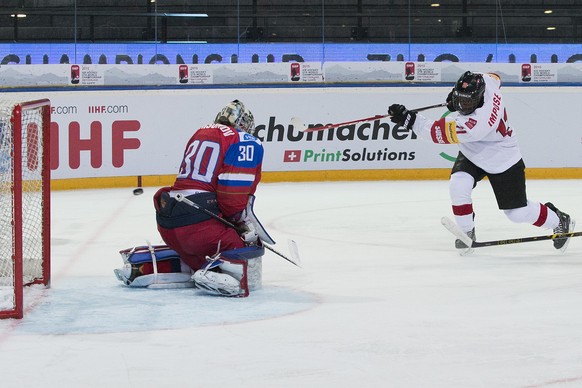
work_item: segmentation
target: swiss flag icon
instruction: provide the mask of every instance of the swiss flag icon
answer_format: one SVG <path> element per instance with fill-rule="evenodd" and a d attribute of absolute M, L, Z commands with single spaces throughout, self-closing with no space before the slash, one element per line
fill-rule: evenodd
<path fill-rule="evenodd" d="M 302 151 L 300 150 L 285 150 L 284 152 L 284 156 L 283 161 L 286 162 L 299 162 L 301 158 L 301 155 Z"/>

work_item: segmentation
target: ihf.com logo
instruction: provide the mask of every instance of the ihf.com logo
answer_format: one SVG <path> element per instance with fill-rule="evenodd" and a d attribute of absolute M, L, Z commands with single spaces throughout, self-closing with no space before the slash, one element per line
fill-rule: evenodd
<path fill-rule="evenodd" d="M 296 163 L 300 162 L 307 163 L 345 162 L 374 161 L 411 161 L 415 159 L 415 152 L 401 151 L 400 152 L 390 151 L 386 148 L 378 150 L 371 150 L 365 147 L 359 150 L 345 149 L 342 151 L 327 151 L 323 149 L 320 151 L 308 150 L 285 150 L 283 156 L 283 162 L 288 163 Z"/>

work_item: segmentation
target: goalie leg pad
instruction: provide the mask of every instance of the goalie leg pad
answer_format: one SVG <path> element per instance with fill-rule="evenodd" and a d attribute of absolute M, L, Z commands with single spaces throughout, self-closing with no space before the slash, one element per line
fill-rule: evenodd
<path fill-rule="evenodd" d="M 213 272 L 215 271 L 206 271 L 202 269 L 195 272 L 192 278 L 197 287 L 211 294 L 223 296 L 238 297 L 244 297 L 249 295 L 241 288 L 241 282 L 228 274 Z"/>
<path fill-rule="evenodd" d="M 218 261 L 209 262 L 203 269 L 197 271 L 192 278 L 198 287 L 212 294 L 226 296 L 247 297 L 251 291 L 257 290 L 262 287 L 262 255 L 264 252 L 264 248 L 260 246 L 251 246 L 222 252 L 221 257 Z M 212 265 L 215 270 L 209 270 Z M 215 272 L 217 267 L 220 272 Z"/>
<path fill-rule="evenodd" d="M 242 281 L 245 279 L 249 290 L 252 291 L 260 289 L 262 286 L 262 257 L 264 254 L 265 248 L 261 246 L 250 246 L 242 248 L 226 251 L 222 253 L 222 257 L 224 264 L 220 267 L 222 271 L 229 274 Z M 246 265 L 242 274 L 240 269 L 243 269 L 240 265 L 232 265 L 237 261 L 246 261 Z M 230 264 L 228 260 L 233 261 Z"/>
<path fill-rule="evenodd" d="M 195 286 L 194 282 L 191 278 L 191 273 L 160 273 L 156 274 L 149 274 L 138 277 L 126 286 L 139 288 L 160 289 L 192 288 L 196 287 Z"/>
<path fill-rule="evenodd" d="M 118 279 L 125 285 L 130 287 L 145 288 L 194 288 L 194 282 L 191 278 L 191 271 L 187 268 L 183 268 L 181 272 L 165 272 L 151 273 L 135 276 L 136 269 L 136 265 L 132 265 L 128 263 L 121 268 L 114 269 L 114 273 Z"/>
<path fill-rule="evenodd" d="M 115 276 L 125 285 L 130 287 L 149 288 L 190 288 L 194 287 L 194 283 L 191 277 L 192 274 L 190 269 L 180 258 L 176 252 L 165 245 L 157 246 L 141 246 L 127 249 L 120 251 L 124 264 L 123 268 L 114 269 Z"/>
<path fill-rule="evenodd" d="M 166 245 L 156 245 L 152 246 L 139 246 L 122 250 L 120 252 L 124 263 L 138 264 L 153 261 L 152 254 L 152 250 L 157 262 L 158 261 L 168 260 L 176 258 L 180 259 L 179 255 L 177 252 Z"/>

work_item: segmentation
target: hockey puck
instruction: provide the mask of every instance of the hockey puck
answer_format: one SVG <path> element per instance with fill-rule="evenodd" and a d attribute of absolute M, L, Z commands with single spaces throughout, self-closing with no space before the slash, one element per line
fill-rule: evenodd
<path fill-rule="evenodd" d="M 137 188 L 133 190 L 133 194 L 137 196 L 138 195 L 144 194 L 143 193 L 143 189 L 141 188 Z"/>

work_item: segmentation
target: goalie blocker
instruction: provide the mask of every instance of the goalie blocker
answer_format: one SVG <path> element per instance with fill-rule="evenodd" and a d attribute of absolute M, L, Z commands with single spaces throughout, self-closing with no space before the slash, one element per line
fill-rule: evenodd
<path fill-rule="evenodd" d="M 195 272 L 181 260 L 177 252 L 165 245 L 159 245 L 155 246 L 147 245 L 127 249 L 120 251 L 124 263 L 124 267 L 114 270 L 115 275 L 125 286 L 144 288 L 191 288 L 196 287 L 210 294 L 223 296 L 240 297 L 248 297 L 251 291 L 257 290 L 262 287 L 262 257 L 265 249 L 260 245 L 256 245 L 219 252 L 211 257 L 207 257 L 208 262 L 203 268 Z"/>

